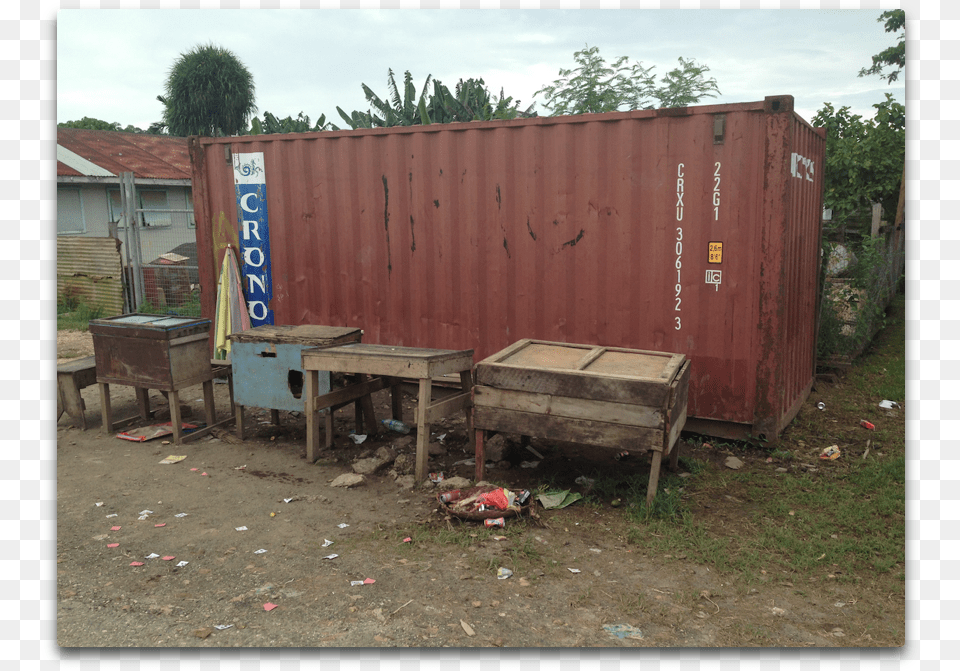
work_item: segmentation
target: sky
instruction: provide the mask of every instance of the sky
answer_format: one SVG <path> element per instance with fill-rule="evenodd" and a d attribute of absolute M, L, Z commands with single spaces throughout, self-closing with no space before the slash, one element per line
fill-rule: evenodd
<path fill-rule="evenodd" d="M 877 20 L 882 10 L 578 10 L 376 10 L 354 9 L 304 10 L 215 10 L 63 9 L 57 14 L 57 123 L 90 117 L 145 129 L 162 118 L 163 105 L 158 100 L 171 67 L 181 55 L 199 44 L 216 44 L 233 52 L 253 74 L 259 116 L 268 111 L 280 118 L 304 113 L 314 122 L 324 113 L 326 120 L 347 128 L 336 109 L 368 111 L 361 83 L 386 100 L 388 70 L 393 69 L 399 83 L 408 69 L 419 92 L 429 74 L 453 89 L 459 78 L 483 78 L 491 93 L 503 92 L 543 115 L 544 96 L 535 91 L 557 79 L 560 68 L 575 68 L 574 52 L 594 45 L 609 64 L 622 55 L 649 68 L 659 78 L 678 65 L 680 56 L 708 66 L 722 94 L 700 104 L 753 102 L 771 95 L 794 95 L 796 112 L 809 121 L 826 102 L 869 118 L 886 92 L 905 104 L 905 77 L 890 85 L 877 76 L 859 78 L 857 72 L 871 64 L 871 57 L 897 41 Z"/>

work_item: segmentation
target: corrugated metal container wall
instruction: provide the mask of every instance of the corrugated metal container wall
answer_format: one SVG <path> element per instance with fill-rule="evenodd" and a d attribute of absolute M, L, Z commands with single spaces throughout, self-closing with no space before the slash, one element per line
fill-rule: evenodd
<path fill-rule="evenodd" d="M 610 114 L 289 135 L 191 139 L 201 284 L 213 287 L 226 244 L 241 245 L 233 165 L 239 156 L 262 152 L 265 196 L 269 213 L 270 306 L 276 323 L 363 327 L 365 342 L 454 349 L 473 348 L 477 361 L 522 338 L 678 352 L 692 359 L 688 428 L 717 435 L 774 437 L 792 418 L 809 391 L 814 377 L 824 137 L 794 113 L 791 96 L 776 96 L 762 102 Z M 203 292 L 203 314 L 213 315 L 215 292 Z"/>

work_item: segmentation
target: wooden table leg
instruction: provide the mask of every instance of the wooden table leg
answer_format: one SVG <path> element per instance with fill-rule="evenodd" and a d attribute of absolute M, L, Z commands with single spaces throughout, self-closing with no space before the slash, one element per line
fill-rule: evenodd
<path fill-rule="evenodd" d="M 366 431 L 369 435 L 374 436 L 378 434 L 380 426 L 377 422 L 371 394 L 368 394 L 359 399 L 359 402 L 365 419 L 365 423 L 368 425 Z M 363 374 L 359 376 L 360 382 L 366 382 L 370 380 L 370 375 Z"/>
<path fill-rule="evenodd" d="M 171 391 L 166 392 L 170 413 L 171 425 L 173 432 L 173 441 L 177 446 L 182 444 L 183 431 L 182 426 L 182 419 L 178 391 Z"/>
<path fill-rule="evenodd" d="M 661 450 L 654 450 L 651 456 L 651 470 L 649 478 L 646 502 L 649 507 L 652 503 L 656 493 L 659 479 L 662 454 Z"/>
<path fill-rule="evenodd" d="M 145 388 L 135 387 L 135 391 L 140 417 L 145 420 L 151 417 L 149 394 L 149 390 Z"/>
<path fill-rule="evenodd" d="M 399 421 L 403 421 L 402 398 L 402 390 L 400 384 L 394 384 L 390 386 L 392 418 Z"/>
<path fill-rule="evenodd" d="M 319 381 L 318 371 L 314 370 L 305 371 L 304 408 L 306 419 L 307 447 L 307 463 L 314 463 L 319 455 L 319 428 L 318 414 L 316 410 L 316 398 Z"/>
<path fill-rule="evenodd" d="M 203 390 L 205 411 L 207 426 L 213 426 L 216 422 L 216 415 L 213 383 L 212 379 L 203 382 Z"/>
<path fill-rule="evenodd" d="M 476 429 L 474 438 L 475 444 L 475 475 L 477 482 L 483 480 L 485 475 L 484 430 L 480 429 Z"/>
<path fill-rule="evenodd" d="M 471 402 L 469 406 L 464 409 L 465 413 L 466 429 L 470 448 L 475 450 L 476 446 L 476 438 L 473 429 L 473 405 L 471 397 Z M 473 382 L 472 371 L 469 370 L 460 372 L 461 380 L 461 387 L 464 392 L 471 393 L 473 388 Z"/>
<path fill-rule="evenodd" d="M 239 404 L 235 405 L 235 420 L 237 435 L 242 442 L 244 439 L 244 406 Z"/>
<path fill-rule="evenodd" d="M 429 433 L 429 426 L 426 422 L 427 410 L 431 402 L 432 383 L 430 377 L 419 380 L 419 388 L 417 412 L 417 432 L 415 477 L 418 484 L 422 482 L 427 477 Z"/>
<path fill-rule="evenodd" d="M 108 383 L 98 383 L 101 401 L 102 425 L 102 433 L 107 436 L 113 432 L 113 421 L 111 407 L 109 385 Z"/>

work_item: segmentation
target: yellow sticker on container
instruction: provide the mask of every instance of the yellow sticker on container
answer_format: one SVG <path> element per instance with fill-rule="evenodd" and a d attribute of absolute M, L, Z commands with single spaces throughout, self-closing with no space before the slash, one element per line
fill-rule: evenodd
<path fill-rule="evenodd" d="M 718 264 L 722 263 L 722 250 L 723 242 L 708 242 L 708 263 L 714 264 Z"/>

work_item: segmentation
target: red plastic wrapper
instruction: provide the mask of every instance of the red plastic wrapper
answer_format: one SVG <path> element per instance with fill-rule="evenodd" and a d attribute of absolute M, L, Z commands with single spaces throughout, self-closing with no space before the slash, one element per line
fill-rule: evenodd
<path fill-rule="evenodd" d="M 498 489 L 483 494 L 480 498 L 484 505 L 491 506 L 504 511 L 509 505 L 508 499 L 503 490 L 498 488 Z"/>
<path fill-rule="evenodd" d="M 870 430 L 874 430 L 875 429 L 875 425 L 865 420 L 861 420 L 860 425 L 865 428 Z"/>
<path fill-rule="evenodd" d="M 505 518 L 501 517 L 499 518 L 489 518 L 483 521 L 486 527 L 505 527 Z"/>

